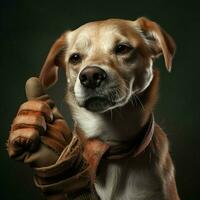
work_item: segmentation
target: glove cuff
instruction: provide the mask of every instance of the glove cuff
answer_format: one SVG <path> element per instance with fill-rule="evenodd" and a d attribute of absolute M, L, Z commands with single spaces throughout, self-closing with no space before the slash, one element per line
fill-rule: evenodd
<path fill-rule="evenodd" d="M 50 166 L 38 168 L 34 168 L 35 172 L 34 180 L 36 187 L 40 188 L 48 200 L 54 199 L 56 200 L 67 199 L 93 199 L 91 200 L 97 199 L 91 189 L 91 182 L 90 169 L 89 165 L 82 155 L 83 147 L 79 137 L 75 133 L 70 143 L 63 151 L 58 159 L 56 163 Z"/>

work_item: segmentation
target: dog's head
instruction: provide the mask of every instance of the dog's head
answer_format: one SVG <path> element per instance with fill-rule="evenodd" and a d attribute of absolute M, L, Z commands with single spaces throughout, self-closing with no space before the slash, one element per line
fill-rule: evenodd
<path fill-rule="evenodd" d="M 140 93 L 144 91 L 149 85 L 153 77 L 152 67 L 154 59 L 161 55 L 164 55 L 165 64 L 168 71 L 171 71 L 172 60 L 175 50 L 175 44 L 172 38 L 157 24 L 146 18 L 142 17 L 134 21 L 116 19 L 112 19 L 88 23 L 73 31 L 69 31 L 65 33 L 53 44 L 42 70 L 40 76 L 41 81 L 44 87 L 48 87 L 56 82 L 59 67 L 63 67 L 66 72 L 68 83 L 68 90 L 73 96 L 77 105 L 93 112 L 103 112 L 123 105 L 127 103 L 133 94 Z"/>

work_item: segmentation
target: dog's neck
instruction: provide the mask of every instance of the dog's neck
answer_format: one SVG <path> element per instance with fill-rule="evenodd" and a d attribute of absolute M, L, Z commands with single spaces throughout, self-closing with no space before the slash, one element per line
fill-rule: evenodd
<path fill-rule="evenodd" d="M 147 89 L 142 93 L 136 96 L 132 96 L 130 100 L 127 104 L 122 107 L 116 108 L 111 111 L 108 111 L 104 113 L 95 113 L 89 112 L 82 108 L 75 107 L 74 110 L 72 107 L 72 114 L 74 119 L 77 123 L 78 127 L 85 133 L 86 137 L 90 138 L 95 137 L 99 138 L 105 141 L 107 140 L 112 141 L 126 141 L 134 138 L 138 134 L 148 121 L 152 112 L 157 99 L 157 94 L 159 78 L 159 73 L 156 69 L 154 72 L 154 77 L 151 83 Z"/>

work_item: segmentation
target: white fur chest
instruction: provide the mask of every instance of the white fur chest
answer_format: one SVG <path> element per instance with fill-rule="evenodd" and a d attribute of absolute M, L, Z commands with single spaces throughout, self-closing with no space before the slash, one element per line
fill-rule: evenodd
<path fill-rule="evenodd" d="M 117 138 L 115 132 L 103 118 L 102 116 L 96 113 L 94 113 L 90 112 L 83 108 L 77 107 L 75 110 L 74 114 L 74 118 L 78 123 L 79 127 L 83 130 L 86 137 L 89 138 L 99 137 L 100 138 L 103 140 L 113 140 L 111 139 L 117 140 Z"/>
<path fill-rule="evenodd" d="M 165 200 L 164 196 L 163 191 L 161 179 L 155 169 L 149 169 L 148 167 L 144 169 L 139 168 L 137 164 L 133 162 L 129 159 L 125 160 L 117 161 L 106 161 L 106 163 L 102 163 L 100 167 L 99 175 L 97 179 L 95 184 L 95 188 L 98 194 L 102 200 Z"/>

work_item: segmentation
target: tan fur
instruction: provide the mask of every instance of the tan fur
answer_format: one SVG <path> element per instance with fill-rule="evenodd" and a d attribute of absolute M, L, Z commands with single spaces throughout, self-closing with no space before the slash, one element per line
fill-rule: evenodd
<path fill-rule="evenodd" d="M 172 38 L 157 24 L 146 18 L 140 18 L 134 21 L 115 19 L 88 23 L 73 31 L 69 31 L 63 35 L 55 42 L 43 67 L 40 78 L 44 86 L 48 87 L 57 80 L 57 68 L 64 65 L 68 82 L 68 91 L 66 99 L 70 106 L 73 118 L 77 124 L 83 131 L 86 137 L 91 138 L 99 138 L 104 141 L 117 141 L 119 142 L 134 139 L 148 121 L 157 99 L 157 93 L 159 82 L 159 74 L 157 70 L 153 70 L 153 60 L 162 54 L 165 60 L 166 68 L 170 71 L 173 57 L 175 52 L 175 44 Z M 101 199 L 106 200 L 127 200 L 131 199 L 136 200 L 179 200 L 174 177 L 174 168 L 169 153 L 168 139 L 160 127 L 156 125 L 153 138 L 150 144 L 142 154 L 135 158 L 127 158 L 123 160 L 107 161 L 100 162 L 99 175 L 95 183 L 96 190 Z M 93 90 L 84 89 L 79 79 L 79 74 L 88 66 L 97 66 L 106 72 L 108 79 L 100 87 Z M 97 96 L 102 96 L 109 99 L 109 103 L 111 104 L 111 96 L 113 105 L 106 104 L 100 104 L 99 112 L 93 112 L 85 108 L 85 102 L 89 99 Z M 127 43 L 131 46 L 131 50 L 127 53 L 120 55 L 116 54 L 114 50 L 119 43 Z M 70 63 L 69 59 L 72 54 L 78 52 L 81 56 L 81 61 L 76 64 Z M 114 90 L 118 95 L 112 94 Z"/>

